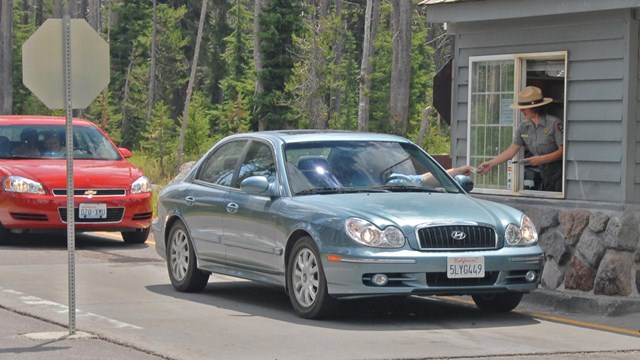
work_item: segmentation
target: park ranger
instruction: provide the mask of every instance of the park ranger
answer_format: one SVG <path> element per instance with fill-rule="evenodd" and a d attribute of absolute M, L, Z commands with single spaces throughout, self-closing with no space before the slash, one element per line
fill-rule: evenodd
<path fill-rule="evenodd" d="M 556 117 L 547 113 L 545 105 L 553 102 L 552 98 L 543 97 L 540 87 L 528 86 L 518 94 L 516 103 L 509 105 L 513 109 L 520 109 L 525 120 L 519 126 L 514 135 L 512 143 L 507 149 L 494 158 L 479 165 L 477 169 L 479 174 L 486 174 L 491 168 L 512 158 L 524 147 L 531 156 L 519 161 L 522 165 L 538 167 L 542 180 L 542 191 L 562 191 L 562 185 L 563 127 L 562 121 Z"/>

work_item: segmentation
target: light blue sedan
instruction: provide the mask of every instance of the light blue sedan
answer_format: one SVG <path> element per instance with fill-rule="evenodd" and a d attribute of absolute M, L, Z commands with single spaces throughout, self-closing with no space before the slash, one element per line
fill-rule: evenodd
<path fill-rule="evenodd" d="M 447 295 L 471 295 L 477 306 L 487 311 L 510 311 L 518 305 L 523 294 L 538 288 L 544 260 L 543 250 L 537 245 L 537 232 L 531 220 L 519 211 L 507 206 L 474 198 L 467 194 L 474 185 L 467 176 L 452 177 L 423 150 L 405 138 L 391 135 L 353 132 L 296 130 L 260 132 L 229 136 L 215 144 L 184 177 L 175 180 L 163 189 L 158 198 L 157 219 L 152 226 L 157 252 L 166 260 L 170 282 L 180 292 L 198 292 L 206 286 L 212 272 L 281 286 L 288 294 L 295 311 L 304 318 L 323 318 L 331 315 L 342 299 L 374 296 Z"/>

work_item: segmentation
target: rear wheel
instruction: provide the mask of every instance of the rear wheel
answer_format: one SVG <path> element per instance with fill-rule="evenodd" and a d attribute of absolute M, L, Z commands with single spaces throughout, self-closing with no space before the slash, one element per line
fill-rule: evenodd
<path fill-rule="evenodd" d="M 288 261 L 287 272 L 287 286 L 290 300 L 296 313 L 304 318 L 315 319 L 326 318 L 333 314 L 337 305 L 337 301 L 328 294 L 326 279 L 319 255 L 314 242 L 310 237 L 302 237 L 294 246 Z"/>
<path fill-rule="evenodd" d="M 209 273 L 197 269 L 197 261 L 192 241 L 185 226 L 181 221 L 177 221 L 172 227 L 168 239 L 166 259 L 169 276 L 172 284 L 175 289 L 182 292 L 198 292 L 205 288 L 208 282 L 209 277 Z"/>
<path fill-rule="evenodd" d="M 134 231 L 121 232 L 122 237 L 125 243 L 132 244 L 140 244 L 145 243 L 148 237 L 150 232 L 150 228 L 145 228 L 141 229 L 138 229 Z"/>
<path fill-rule="evenodd" d="M 508 312 L 517 307 L 523 297 L 523 293 L 513 292 L 508 293 L 488 294 L 483 294 L 473 295 L 472 298 L 476 305 L 482 310 L 492 312 Z"/>

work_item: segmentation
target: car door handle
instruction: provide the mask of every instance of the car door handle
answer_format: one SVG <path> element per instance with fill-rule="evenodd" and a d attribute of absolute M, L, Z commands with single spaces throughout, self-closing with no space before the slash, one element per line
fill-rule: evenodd
<path fill-rule="evenodd" d="M 185 200 L 188 206 L 190 206 L 194 205 L 195 201 L 195 197 L 191 196 L 187 196 L 186 198 L 185 196 Z"/>
<path fill-rule="evenodd" d="M 233 214 L 237 212 L 239 208 L 239 205 L 235 203 L 228 203 L 226 207 L 227 212 L 231 214 Z"/>

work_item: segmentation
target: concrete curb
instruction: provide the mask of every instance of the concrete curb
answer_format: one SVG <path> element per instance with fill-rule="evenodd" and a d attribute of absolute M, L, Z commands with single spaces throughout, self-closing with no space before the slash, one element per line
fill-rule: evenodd
<path fill-rule="evenodd" d="M 627 298 L 598 295 L 588 295 L 544 289 L 538 289 L 523 297 L 523 302 L 532 305 L 539 305 L 559 311 L 570 313 L 581 313 L 596 314 L 610 316 L 615 316 L 640 312 L 640 299 L 636 298 Z"/>

